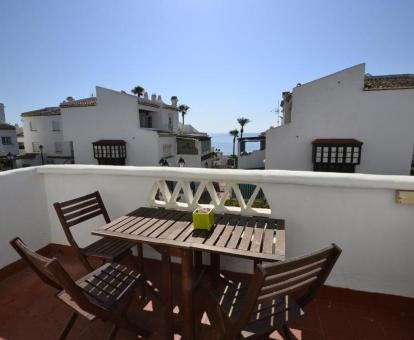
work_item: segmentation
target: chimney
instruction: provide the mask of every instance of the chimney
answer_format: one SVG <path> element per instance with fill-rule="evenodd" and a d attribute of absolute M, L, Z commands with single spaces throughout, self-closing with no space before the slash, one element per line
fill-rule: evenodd
<path fill-rule="evenodd" d="M 3 103 L 0 103 L 0 123 L 4 123 L 6 122 L 5 118 L 5 114 L 4 105 Z"/>
<path fill-rule="evenodd" d="M 152 94 L 151 97 L 151 101 L 156 101 L 156 94 Z"/>
<path fill-rule="evenodd" d="M 162 102 L 162 98 L 161 95 L 158 95 L 157 100 L 158 102 Z"/>
<path fill-rule="evenodd" d="M 148 100 L 148 92 L 144 92 L 144 99 L 147 100 Z"/>
<path fill-rule="evenodd" d="M 178 99 L 176 96 L 172 96 L 171 99 L 171 104 L 173 107 L 177 107 Z"/>

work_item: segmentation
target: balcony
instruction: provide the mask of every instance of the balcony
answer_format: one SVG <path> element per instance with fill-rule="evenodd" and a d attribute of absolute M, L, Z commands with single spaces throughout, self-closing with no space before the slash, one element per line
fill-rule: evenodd
<path fill-rule="evenodd" d="M 15 236 L 20 236 L 31 247 L 59 257 L 74 277 L 83 274 L 78 261 L 72 257 L 65 237 L 52 206 L 55 201 L 64 201 L 99 189 L 111 217 L 115 218 L 140 206 L 163 206 L 167 208 L 190 210 L 197 204 L 197 195 L 187 197 L 187 202 L 178 201 L 178 195 L 169 195 L 165 180 L 176 181 L 186 189 L 193 182 L 199 182 L 210 194 L 211 204 L 219 211 L 249 215 L 263 214 L 286 220 L 286 254 L 287 258 L 307 253 L 335 241 L 344 250 L 326 285 L 307 312 L 307 316 L 291 327 L 298 339 L 413 339 L 414 305 L 414 275 L 413 270 L 414 206 L 396 203 L 395 198 L 396 190 L 414 190 L 414 178 L 406 176 L 386 176 L 265 170 L 223 170 L 180 168 L 91 166 L 73 165 L 58 166 L 50 165 L 16 170 L 0 173 L 0 187 L 3 194 L 0 198 L 0 305 L 0 338 L 23 339 L 36 334 L 42 338 L 57 335 L 69 314 L 68 310 L 54 299 L 51 291 L 34 276 L 28 268 L 19 271 L 18 257 L 7 242 Z M 261 187 L 269 203 L 269 209 L 253 208 L 253 199 L 240 202 L 239 207 L 227 207 L 215 192 L 213 182 L 223 183 L 225 192 L 233 189 L 238 198 L 237 184 L 254 184 L 258 192 Z M 98 322 L 90 326 L 79 321 L 72 335 L 84 339 L 106 334 L 108 326 Z M 253 266 L 248 261 L 227 257 L 222 260 L 223 270 L 249 275 Z M 157 254 L 145 248 L 150 278 L 159 283 L 159 264 Z M 83 246 L 95 239 L 89 232 L 104 223 L 98 219 L 81 230 L 76 236 Z M 157 306 L 146 306 L 147 310 L 140 311 L 154 328 L 158 328 Z M 165 191 L 160 198 L 157 194 L 160 187 Z M 121 333 L 119 338 L 128 338 L 129 334 Z M 271 338 L 279 338 L 276 333 Z"/>

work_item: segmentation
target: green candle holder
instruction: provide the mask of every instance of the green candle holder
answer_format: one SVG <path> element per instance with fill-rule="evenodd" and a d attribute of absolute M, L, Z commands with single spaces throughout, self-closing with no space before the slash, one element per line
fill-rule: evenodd
<path fill-rule="evenodd" d="M 199 208 L 194 211 L 192 215 L 193 221 L 193 226 L 194 230 L 205 230 L 210 231 L 211 228 L 214 224 L 214 217 L 215 217 L 213 209 L 209 208 Z"/>

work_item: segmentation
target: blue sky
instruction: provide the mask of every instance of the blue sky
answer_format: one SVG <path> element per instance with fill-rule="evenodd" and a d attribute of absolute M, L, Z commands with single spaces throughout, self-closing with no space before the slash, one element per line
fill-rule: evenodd
<path fill-rule="evenodd" d="M 237 126 L 236 118 L 242 116 L 250 118 L 252 122 L 246 127 L 246 131 L 260 131 L 278 122 L 273 112 L 282 91 L 289 90 L 299 82 L 303 83 L 362 62 L 367 62 L 367 72 L 374 74 L 414 73 L 414 1 L 357 1 L 197 0 L 99 1 L 77 0 L 44 0 L 40 1 L 2 0 L 0 6 L 0 102 L 5 103 L 7 120 L 18 123 L 21 112 L 58 104 L 69 95 L 78 98 L 90 96 L 96 85 L 128 91 L 138 83 L 151 93 L 161 94 L 166 102 L 173 94 L 191 108 L 185 120 L 201 130 L 212 132 L 225 132 Z"/>

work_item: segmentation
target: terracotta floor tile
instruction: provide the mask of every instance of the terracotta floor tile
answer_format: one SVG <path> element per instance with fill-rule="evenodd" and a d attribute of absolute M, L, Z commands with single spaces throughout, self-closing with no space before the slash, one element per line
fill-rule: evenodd
<path fill-rule="evenodd" d="M 299 340 L 336 340 L 385 339 L 410 340 L 414 339 L 414 299 L 410 299 L 388 295 L 373 294 L 332 287 L 324 287 L 315 300 L 305 308 L 306 315 L 291 325 L 291 330 Z M 24 269 L 0 282 L 0 338 L 17 340 L 57 338 L 71 312 L 66 306 L 62 304 L 54 297 L 55 291 L 44 284 L 28 269 Z M 99 321 L 90 323 L 83 319 L 78 319 L 68 339 L 100 339 L 108 335 L 110 325 Z M 143 322 L 147 327 L 159 333 L 154 333 L 154 339 L 163 339 L 159 332 L 162 328 L 161 306 L 157 304 L 151 305 L 144 310 L 134 309 L 130 311 L 133 317 Z M 59 256 L 64 266 L 74 278 L 78 278 L 86 273 L 77 259 Z M 152 261 L 147 267 L 148 276 L 155 286 L 160 287 L 160 264 Z M 179 267 L 174 265 L 173 270 L 176 276 L 173 281 L 175 290 L 174 303 L 180 303 L 179 276 Z M 212 327 L 204 325 L 201 333 L 206 339 L 213 340 L 216 335 Z M 137 338 L 132 334 L 123 330 L 118 333 L 117 339 L 128 340 Z M 268 339 L 281 339 L 280 335 L 275 331 Z"/>

